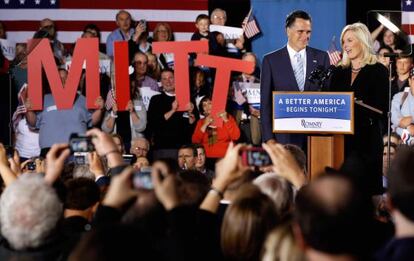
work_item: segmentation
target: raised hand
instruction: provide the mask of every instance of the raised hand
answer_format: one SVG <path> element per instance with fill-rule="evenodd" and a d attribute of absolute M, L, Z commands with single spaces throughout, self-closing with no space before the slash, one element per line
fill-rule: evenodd
<path fill-rule="evenodd" d="M 104 99 L 100 96 L 96 99 L 95 103 L 95 107 L 96 106 L 98 110 L 102 110 L 103 109 L 105 104 Z"/>
<path fill-rule="evenodd" d="M 64 143 L 60 144 L 54 144 L 49 151 L 46 156 L 45 178 L 45 182 L 51 185 L 58 179 L 62 172 L 64 167 L 64 163 L 67 158 L 68 158 L 70 154 L 70 150 L 68 146 L 68 144 Z"/>
<path fill-rule="evenodd" d="M 283 177 L 292 183 L 298 189 L 303 186 L 306 182 L 306 178 L 303 172 L 300 168 L 293 156 L 288 150 L 283 147 L 283 145 L 277 143 L 273 144 L 269 144 L 263 143 L 262 146 L 266 151 L 269 155 L 271 159 L 273 164 L 272 166 L 273 172 Z"/>
<path fill-rule="evenodd" d="M 224 112 L 220 112 L 219 111 L 218 116 L 223 119 L 224 122 L 226 122 L 230 119 L 228 119 L 228 115 L 227 112 L 223 111 Z"/>
<path fill-rule="evenodd" d="M 134 103 L 133 104 L 132 100 L 129 100 L 127 104 L 126 109 L 127 111 L 128 109 L 129 113 L 131 113 L 135 112 Z"/>
<path fill-rule="evenodd" d="M 110 185 L 106 194 L 102 202 L 103 205 L 115 208 L 121 208 L 125 204 L 132 198 L 137 196 L 137 190 L 132 188 L 131 177 L 133 172 L 131 167 L 127 167 L 118 175 L 112 177 Z"/>
<path fill-rule="evenodd" d="M 118 166 L 123 165 L 123 160 L 121 155 L 117 148 L 116 144 L 115 143 L 110 135 L 99 130 L 95 128 L 95 129 L 88 130 L 86 134 L 91 137 L 92 137 L 92 143 L 94 144 L 96 152 L 97 152 L 99 156 L 106 156 L 108 161 L 108 166 L 112 168 Z"/>
<path fill-rule="evenodd" d="M 178 107 L 178 101 L 176 100 L 174 100 L 172 104 L 172 109 L 174 112 L 177 111 Z"/>
<path fill-rule="evenodd" d="M 158 169 L 153 168 L 151 175 L 154 187 L 154 191 L 159 201 L 162 203 L 166 210 L 170 210 L 180 204 L 178 193 L 178 182 L 177 178 L 173 175 L 168 175 L 164 178 L 161 173 Z"/>

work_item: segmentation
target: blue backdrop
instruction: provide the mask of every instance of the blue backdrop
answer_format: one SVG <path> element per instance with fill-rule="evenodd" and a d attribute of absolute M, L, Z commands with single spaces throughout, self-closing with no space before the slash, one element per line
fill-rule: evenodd
<path fill-rule="evenodd" d="M 251 0 L 251 4 L 253 8 L 253 12 L 263 33 L 252 41 L 252 48 L 261 62 L 263 55 L 274 50 L 281 48 L 287 43 L 287 38 L 284 27 L 286 16 L 292 11 L 298 9 L 304 10 L 310 14 L 312 18 L 312 33 L 310 42 L 310 46 L 323 50 L 328 50 L 333 36 L 336 36 L 336 47 L 340 49 L 339 39 L 342 29 L 346 23 L 346 0 Z"/>

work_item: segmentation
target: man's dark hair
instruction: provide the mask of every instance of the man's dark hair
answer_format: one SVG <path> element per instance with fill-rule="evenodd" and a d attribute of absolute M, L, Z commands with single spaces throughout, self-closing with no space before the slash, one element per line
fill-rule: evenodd
<path fill-rule="evenodd" d="M 199 105 L 199 113 L 200 115 L 204 115 L 204 112 L 205 114 L 202 104 L 203 106 L 203 103 L 209 100 L 211 101 L 212 100 L 211 96 L 207 95 L 205 96 L 200 100 Z"/>
<path fill-rule="evenodd" d="M 206 19 L 209 21 L 210 21 L 210 19 L 208 15 L 204 14 L 199 14 L 201 15 L 198 15 L 196 19 L 196 23 L 197 23 L 201 20 Z"/>
<path fill-rule="evenodd" d="M 196 150 L 200 148 L 204 150 L 205 152 L 205 149 L 203 145 L 201 144 L 193 144 L 193 145 Z"/>
<path fill-rule="evenodd" d="M 66 197 L 64 205 L 65 209 L 84 210 L 92 206 L 100 200 L 100 191 L 98 186 L 95 181 L 88 178 L 77 178 L 68 180 L 65 184 L 67 191 Z"/>
<path fill-rule="evenodd" d="M 86 25 L 85 24 L 85 28 L 84 26 L 83 32 L 87 32 L 89 28 L 90 29 L 93 30 L 97 32 L 97 38 L 100 39 L 101 39 L 101 32 L 99 28 L 96 24 L 90 23 Z"/>
<path fill-rule="evenodd" d="M 291 27 L 291 26 L 295 21 L 298 17 L 299 18 L 306 20 L 310 20 L 308 21 L 312 22 L 311 16 L 306 12 L 301 10 L 295 10 L 287 16 L 285 23 L 285 28 Z"/>
<path fill-rule="evenodd" d="M 131 15 L 128 11 L 124 10 L 120 10 L 116 15 L 116 21 L 117 21 L 120 14 L 124 13 L 128 14 L 131 19 L 133 17 Z"/>
<path fill-rule="evenodd" d="M 320 251 L 331 254 L 345 254 L 357 256 L 361 256 L 367 251 L 365 240 L 366 230 L 369 225 L 370 219 L 370 208 L 368 202 L 356 189 L 347 177 L 337 174 L 325 175 L 319 177 L 315 181 L 304 187 L 297 194 L 296 199 L 295 218 L 300 227 L 305 242 L 313 248 Z"/>
<path fill-rule="evenodd" d="M 193 205 L 197 206 L 201 204 L 208 192 L 210 188 L 210 182 L 207 176 L 196 170 L 183 170 L 178 173 L 179 180 L 181 181 L 181 185 L 179 186 L 178 193 L 184 205 Z"/>
<path fill-rule="evenodd" d="M 414 194 L 414 177 L 413 173 L 414 165 L 414 147 L 408 146 L 404 146 L 399 149 L 395 157 L 392 162 L 390 170 L 388 176 L 388 190 L 390 197 L 390 199 L 394 207 L 399 210 L 402 214 L 413 222 L 414 222 L 414 210 L 413 206 Z"/>
<path fill-rule="evenodd" d="M 286 149 L 293 155 L 299 167 L 305 172 L 306 172 L 306 156 L 304 152 L 299 146 L 292 144 L 285 144 L 284 147 Z"/>
<path fill-rule="evenodd" d="M 198 154 L 197 149 L 193 144 L 186 144 L 182 145 L 179 149 L 179 150 L 184 149 L 191 149 L 193 152 L 193 156 L 196 157 L 197 157 Z"/>
<path fill-rule="evenodd" d="M 171 72 L 174 76 L 174 70 L 173 70 L 169 68 L 164 68 L 163 70 L 162 68 L 160 75 L 165 72 Z"/>

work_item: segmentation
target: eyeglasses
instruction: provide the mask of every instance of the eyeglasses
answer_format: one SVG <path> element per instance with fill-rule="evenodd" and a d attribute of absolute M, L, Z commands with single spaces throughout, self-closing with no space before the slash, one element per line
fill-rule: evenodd
<path fill-rule="evenodd" d="M 219 16 L 215 15 L 214 18 L 217 19 L 224 20 L 227 18 L 224 16 Z"/>
<path fill-rule="evenodd" d="M 139 147 L 134 147 L 135 150 L 148 151 L 148 149 L 147 148 Z"/>

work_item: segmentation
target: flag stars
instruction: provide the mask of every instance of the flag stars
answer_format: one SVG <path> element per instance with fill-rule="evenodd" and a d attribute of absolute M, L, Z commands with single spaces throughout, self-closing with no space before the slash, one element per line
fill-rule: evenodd
<path fill-rule="evenodd" d="M 412 2 L 412 0 L 407 0 L 405 1 L 407 6 L 410 6 Z"/>
<path fill-rule="evenodd" d="M 56 0 L 50 0 L 50 4 L 52 5 L 56 4 Z"/>
<path fill-rule="evenodd" d="M 41 1 L 39 0 L 35 0 L 35 4 L 38 5 L 39 5 Z"/>

